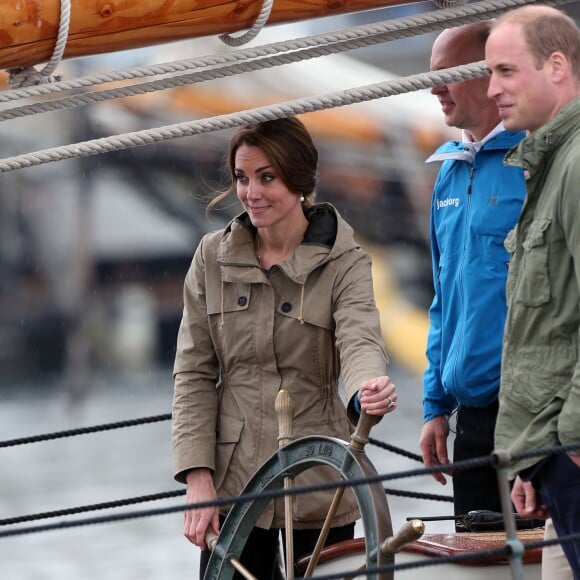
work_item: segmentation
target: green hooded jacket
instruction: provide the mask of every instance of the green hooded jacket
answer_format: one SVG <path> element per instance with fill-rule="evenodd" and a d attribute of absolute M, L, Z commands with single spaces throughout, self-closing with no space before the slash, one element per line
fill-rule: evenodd
<path fill-rule="evenodd" d="M 504 335 L 499 412 L 496 429 L 496 449 L 506 449 L 515 454 L 562 444 L 567 445 L 580 441 L 580 218 L 580 97 L 577 97 L 546 124 L 526 138 L 506 154 L 505 165 L 524 167 L 527 172 L 527 194 L 518 223 L 506 238 L 505 245 L 511 256 L 507 284 L 508 311 Z M 516 458 L 510 467 L 510 477 L 540 461 L 543 457 Z"/>

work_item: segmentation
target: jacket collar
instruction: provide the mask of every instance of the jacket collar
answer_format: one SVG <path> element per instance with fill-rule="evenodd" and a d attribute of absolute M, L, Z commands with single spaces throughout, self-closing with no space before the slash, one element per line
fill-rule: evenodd
<path fill-rule="evenodd" d="M 424 162 L 428 163 L 438 161 L 444 161 L 450 159 L 461 160 L 473 163 L 475 155 L 460 141 L 448 141 L 441 146 Z M 525 132 L 521 131 L 516 132 L 505 130 L 500 132 L 485 142 L 479 151 L 509 150 L 520 142 L 525 136 Z"/>
<path fill-rule="evenodd" d="M 505 160 L 505 165 L 523 167 L 532 171 L 534 167 L 542 166 L 546 157 L 580 130 L 580 97 L 576 97 L 573 101 L 564 107 L 549 121 L 533 133 L 526 137 L 522 142 L 507 153 Z"/>
<path fill-rule="evenodd" d="M 335 259 L 346 251 L 352 250 L 356 246 L 353 240 L 353 230 L 341 217 L 336 209 L 330 203 L 321 203 L 309 208 L 305 208 L 305 214 L 309 222 L 303 241 L 293 254 L 280 267 L 290 279 L 302 285 L 310 273 L 325 262 Z M 259 266 L 255 255 L 254 240 L 256 229 L 251 223 L 248 213 L 244 212 L 233 219 L 225 228 L 218 247 L 217 262 L 221 266 L 223 279 L 250 282 L 264 281 L 264 274 Z"/>
<path fill-rule="evenodd" d="M 337 233 L 337 213 L 334 207 L 329 204 L 323 203 L 310 207 L 304 208 L 304 213 L 309 223 L 306 230 L 302 243 L 305 244 L 316 244 L 326 246 L 330 248 L 334 245 Z M 252 233 L 253 237 L 256 233 L 256 229 L 252 224 L 248 214 L 245 212 L 236 217 L 232 222 L 238 222 Z"/>

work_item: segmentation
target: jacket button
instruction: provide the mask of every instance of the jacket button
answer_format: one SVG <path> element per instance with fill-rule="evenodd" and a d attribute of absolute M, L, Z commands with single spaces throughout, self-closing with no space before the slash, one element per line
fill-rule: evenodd
<path fill-rule="evenodd" d="M 284 302 L 281 307 L 281 310 L 285 313 L 287 313 L 291 311 L 292 309 L 292 304 L 288 302 Z"/>
<path fill-rule="evenodd" d="M 247 298 L 244 296 L 240 296 L 238 299 L 238 305 L 242 307 L 246 305 L 247 303 Z"/>

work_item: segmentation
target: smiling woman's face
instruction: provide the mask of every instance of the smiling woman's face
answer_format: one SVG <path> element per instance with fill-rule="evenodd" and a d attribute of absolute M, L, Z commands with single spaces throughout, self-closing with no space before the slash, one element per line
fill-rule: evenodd
<path fill-rule="evenodd" d="M 235 164 L 234 169 L 236 194 L 250 218 L 256 228 L 269 227 L 285 223 L 303 215 L 299 194 L 290 191 L 279 175 L 262 149 L 258 147 L 245 144 L 242 144 L 235 153 Z"/>

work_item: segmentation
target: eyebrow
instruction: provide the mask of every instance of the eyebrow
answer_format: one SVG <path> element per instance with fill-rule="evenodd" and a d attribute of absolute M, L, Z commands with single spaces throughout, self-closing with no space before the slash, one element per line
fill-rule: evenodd
<path fill-rule="evenodd" d="M 269 164 L 264 166 L 263 166 L 256 169 L 255 172 L 256 174 L 261 172 L 267 169 L 271 169 L 272 167 L 273 166 Z M 240 173 L 245 173 L 242 169 L 236 168 L 235 167 L 235 171 L 242 172 Z"/>
<path fill-rule="evenodd" d="M 271 163 L 266 165 L 258 168 L 255 171 L 256 174 L 261 172 L 267 169 L 271 169 L 272 167 Z"/>
<path fill-rule="evenodd" d="M 498 61 L 494 63 L 488 63 L 486 62 L 487 67 L 491 70 L 492 70 L 500 68 L 506 68 L 506 67 L 510 68 L 514 68 L 514 65 L 509 63 L 506 61 Z"/>

